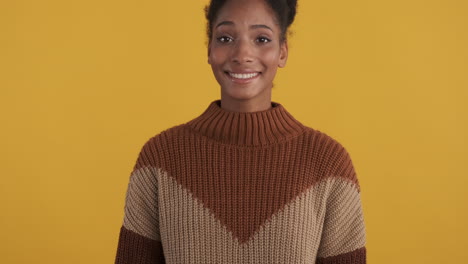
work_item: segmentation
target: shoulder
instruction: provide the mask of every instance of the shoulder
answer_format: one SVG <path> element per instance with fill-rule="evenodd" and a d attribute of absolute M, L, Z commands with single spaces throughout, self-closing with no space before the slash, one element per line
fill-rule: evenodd
<path fill-rule="evenodd" d="M 324 132 L 310 127 L 306 127 L 304 143 L 310 146 L 308 150 L 311 156 L 310 158 L 314 160 L 314 167 L 320 171 L 320 177 L 337 177 L 346 179 L 353 182 L 358 185 L 358 182 L 354 166 L 349 152 L 343 144 L 335 138 Z"/>
<path fill-rule="evenodd" d="M 177 148 L 176 145 L 181 143 L 184 135 L 187 133 L 187 128 L 186 130 L 185 124 L 179 124 L 161 131 L 146 139 L 140 149 L 137 162 L 134 167 L 149 166 L 155 166 L 160 167 L 162 160 L 166 159 L 167 153 L 171 152 L 171 149 Z"/>
<path fill-rule="evenodd" d="M 310 140 L 313 145 L 313 149 L 325 151 L 329 155 L 349 155 L 344 145 L 335 138 L 324 132 L 320 130 L 311 127 L 305 126 L 305 131 L 304 136 L 308 138 L 308 142 Z"/>
<path fill-rule="evenodd" d="M 166 129 L 154 135 L 148 139 L 144 145 L 144 146 L 148 145 L 150 146 L 156 144 L 163 144 L 166 142 L 164 141 L 169 141 L 174 140 L 183 136 L 187 131 L 185 123 L 183 124 L 176 125 L 174 126 Z"/>

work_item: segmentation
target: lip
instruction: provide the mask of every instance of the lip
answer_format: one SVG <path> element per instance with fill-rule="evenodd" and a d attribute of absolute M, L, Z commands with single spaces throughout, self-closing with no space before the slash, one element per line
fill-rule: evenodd
<path fill-rule="evenodd" d="M 258 78 L 261 74 L 261 72 L 248 70 L 244 70 L 242 71 L 231 72 L 227 71 L 224 72 L 229 79 L 233 82 L 239 84 L 245 84 L 249 83 Z M 244 79 L 235 78 L 228 73 L 240 74 L 244 74 L 259 73 L 255 76 L 250 78 Z"/>

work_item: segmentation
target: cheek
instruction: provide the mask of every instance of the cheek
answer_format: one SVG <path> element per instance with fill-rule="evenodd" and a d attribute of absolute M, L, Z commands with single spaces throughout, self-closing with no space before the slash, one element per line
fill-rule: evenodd
<path fill-rule="evenodd" d="M 222 64 L 226 59 L 227 53 L 223 49 L 217 48 L 212 48 L 210 52 L 210 59 L 213 65 L 214 64 Z"/>
<path fill-rule="evenodd" d="M 271 49 L 263 50 L 261 53 L 260 57 L 259 57 L 262 62 L 270 67 L 275 66 L 273 67 L 277 67 L 279 60 L 279 56 L 280 54 L 278 50 L 273 48 Z"/>

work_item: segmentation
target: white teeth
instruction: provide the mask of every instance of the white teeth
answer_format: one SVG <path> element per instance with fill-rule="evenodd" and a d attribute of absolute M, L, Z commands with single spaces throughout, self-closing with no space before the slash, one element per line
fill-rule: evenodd
<path fill-rule="evenodd" d="M 247 79 L 252 78 L 258 75 L 260 73 L 255 73 L 241 74 L 233 73 L 229 73 L 229 75 L 235 78 L 242 79 Z"/>

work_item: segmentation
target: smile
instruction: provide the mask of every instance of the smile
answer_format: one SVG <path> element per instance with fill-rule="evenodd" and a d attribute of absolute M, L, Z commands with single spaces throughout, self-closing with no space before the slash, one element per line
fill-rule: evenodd
<path fill-rule="evenodd" d="M 230 76 L 231 81 L 241 84 L 246 84 L 258 77 L 261 73 L 261 72 L 242 73 L 238 73 L 226 72 L 227 75 Z"/>
<path fill-rule="evenodd" d="M 258 71 L 257 73 L 229 73 L 230 76 L 238 79 L 250 79 L 255 77 L 259 75 Z"/>

